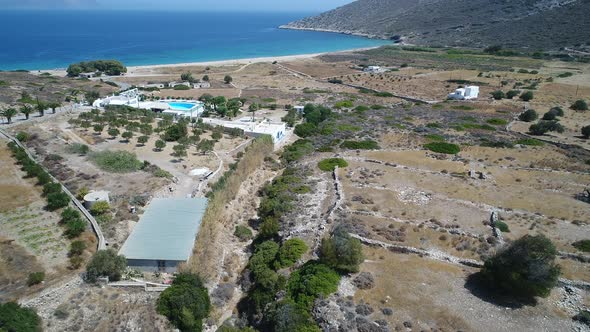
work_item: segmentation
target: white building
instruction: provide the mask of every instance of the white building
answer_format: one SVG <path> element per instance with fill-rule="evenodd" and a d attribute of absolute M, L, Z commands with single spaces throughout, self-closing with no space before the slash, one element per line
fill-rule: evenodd
<path fill-rule="evenodd" d="M 161 89 L 165 88 L 165 84 L 163 83 L 150 83 L 140 86 L 143 88 L 156 88 Z"/>
<path fill-rule="evenodd" d="M 244 133 L 249 136 L 256 137 L 263 135 L 270 135 L 272 138 L 275 145 L 280 142 L 285 138 L 287 131 L 286 124 L 282 122 L 278 123 L 274 123 L 264 119 L 262 122 L 252 121 L 252 117 L 244 117 L 235 121 L 227 121 L 219 119 L 207 118 L 202 118 L 203 122 L 209 124 L 216 126 L 221 126 L 227 128 L 236 128 L 244 130 Z"/>
<path fill-rule="evenodd" d="M 303 114 L 304 112 L 304 106 L 300 105 L 296 105 L 295 107 L 294 105 L 294 109 L 298 112 L 296 113 Z"/>
<path fill-rule="evenodd" d="M 193 88 L 197 89 L 206 88 L 210 88 L 211 86 L 212 85 L 208 82 L 195 82 L 197 83 L 193 83 Z"/>
<path fill-rule="evenodd" d="M 377 73 L 382 72 L 382 68 L 379 66 L 367 66 L 364 70 L 364 72 Z"/>
<path fill-rule="evenodd" d="M 81 78 L 86 78 L 88 79 L 93 78 L 97 76 L 97 73 L 95 72 L 88 72 L 84 73 L 80 73 L 78 76 Z"/>
<path fill-rule="evenodd" d="M 95 100 L 92 106 L 95 107 L 118 106 L 126 106 L 139 107 L 139 93 L 138 89 L 132 89 L 120 93 L 119 95 L 115 95 L 107 97 L 103 99 L 99 99 Z"/>
<path fill-rule="evenodd" d="M 465 88 L 461 88 L 457 89 L 452 93 L 448 95 L 448 99 L 455 100 L 466 100 L 477 99 L 479 94 L 479 87 L 477 86 L 466 86 Z"/>

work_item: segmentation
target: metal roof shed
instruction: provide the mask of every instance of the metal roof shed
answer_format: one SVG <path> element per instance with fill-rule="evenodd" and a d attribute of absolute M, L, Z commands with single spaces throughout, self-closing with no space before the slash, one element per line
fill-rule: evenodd
<path fill-rule="evenodd" d="M 119 253 L 127 258 L 129 266 L 135 268 L 146 271 L 155 271 L 174 272 L 179 263 L 188 261 L 191 255 L 195 240 L 200 228 L 201 222 L 207 206 L 207 198 L 154 198 L 150 204 L 131 234 L 124 244 Z"/>

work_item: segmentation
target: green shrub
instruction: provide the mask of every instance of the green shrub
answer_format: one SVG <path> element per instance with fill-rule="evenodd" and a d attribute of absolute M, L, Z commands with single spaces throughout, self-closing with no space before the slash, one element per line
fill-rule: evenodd
<path fill-rule="evenodd" d="M 546 297 L 557 283 L 560 272 L 559 266 L 554 263 L 557 252 L 556 248 L 549 239 L 542 235 L 534 236 L 527 235 L 515 241 L 506 248 L 490 258 L 486 260 L 481 272 L 491 285 L 511 296 L 522 298 L 531 298 L 537 296 Z"/>
<path fill-rule="evenodd" d="M 345 149 L 360 150 L 376 150 L 380 148 L 377 142 L 376 142 L 372 140 L 356 141 L 347 140 L 342 143 L 341 143 L 340 147 Z"/>
<path fill-rule="evenodd" d="M 532 109 L 528 109 L 519 115 L 519 120 L 521 121 L 528 122 L 532 122 L 538 119 L 538 115 L 536 111 Z"/>
<path fill-rule="evenodd" d="M 166 316 L 171 323 L 181 331 L 202 331 L 202 320 L 208 317 L 211 307 L 209 296 L 207 291 L 200 277 L 195 275 L 185 273 L 181 273 L 176 276 L 171 286 L 162 292 L 158 298 L 156 306 L 158 313 Z"/>
<path fill-rule="evenodd" d="M 277 263 L 278 261 L 277 267 L 282 268 L 289 267 L 295 264 L 308 249 L 308 247 L 304 241 L 298 238 L 294 238 L 288 240 L 283 243 L 278 252 Z"/>
<path fill-rule="evenodd" d="M 586 252 L 590 252 L 590 240 L 586 239 L 587 240 L 580 240 L 573 243 L 572 242 L 572 246 L 581 251 Z"/>
<path fill-rule="evenodd" d="M 486 121 L 488 124 L 495 125 L 507 125 L 508 123 L 508 121 L 503 119 L 495 118 L 491 118 L 493 119 L 489 119 Z"/>
<path fill-rule="evenodd" d="M 8 332 L 37 332 L 42 330 L 41 319 L 33 309 L 22 307 L 15 302 L 9 302 L 5 303 L 0 303 L 0 330 Z"/>
<path fill-rule="evenodd" d="M 427 126 L 425 127 L 432 128 L 442 128 L 442 125 L 439 123 L 429 123 L 425 125 Z"/>
<path fill-rule="evenodd" d="M 18 133 L 16 133 L 18 134 L 14 137 L 21 142 L 25 142 L 29 140 L 30 139 L 30 135 L 26 132 L 22 132 L 22 131 Z"/>
<path fill-rule="evenodd" d="M 66 151 L 69 153 L 81 155 L 85 155 L 89 152 L 89 148 L 88 145 L 77 143 L 73 143 L 66 148 Z"/>
<path fill-rule="evenodd" d="M 523 92 L 520 96 L 520 99 L 526 102 L 532 100 L 534 97 L 534 95 L 532 91 L 525 91 L 527 92 Z"/>
<path fill-rule="evenodd" d="M 452 154 L 456 154 L 460 152 L 460 148 L 458 145 L 450 143 L 442 142 L 431 142 L 433 143 L 428 143 L 424 145 L 424 148 L 437 153 Z"/>
<path fill-rule="evenodd" d="M 579 322 L 588 326 L 590 326 L 590 311 L 586 310 L 580 310 L 580 312 L 572 318 L 575 320 Z"/>
<path fill-rule="evenodd" d="M 488 124 L 481 124 L 469 123 L 465 123 L 461 125 L 466 129 L 473 129 L 482 130 L 495 131 L 496 129 L 495 127 L 491 126 Z"/>
<path fill-rule="evenodd" d="M 337 228 L 330 237 L 322 239 L 320 250 L 320 261 L 325 264 L 337 270 L 347 273 L 354 273 L 358 272 L 360 264 L 364 261 L 364 257 L 362 253 L 362 247 L 360 241 L 351 237 L 348 232 L 341 228 Z"/>
<path fill-rule="evenodd" d="M 163 136 L 164 140 L 169 142 L 173 141 L 177 141 L 188 136 L 188 130 L 186 124 L 183 122 L 179 122 L 175 124 L 174 124 L 167 128 Z"/>
<path fill-rule="evenodd" d="M 61 191 L 57 192 L 55 192 L 51 193 L 46 196 L 47 202 L 46 208 L 50 211 L 54 211 L 67 206 L 70 202 L 70 197 L 65 193 Z"/>
<path fill-rule="evenodd" d="M 450 108 L 457 110 L 463 110 L 465 111 L 474 110 L 474 107 L 466 105 L 459 105 L 457 106 L 453 106 Z"/>
<path fill-rule="evenodd" d="M 77 237 L 86 230 L 87 224 L 84 220 L 83 220 L 79 218 L 78 219 L 74 219 L 69 221 L 65 224 L 66 230 L 64 231 L 64 235 L 69 238 L 72 239 Z"/>
<path fill-rule="evenodd" d="M 70 246 L 70 251 L 69 249 L 68 255 L 69 257 L 78 256 L 82 255 L 84 251 L 87 247 L 86 243 L 84 241 L 76 240 L 78 241 L 73 241 Z"/>
<path fill-rule="evenodd" d="M 323 171 L 328 171 L 330 172 L 334 170 L 337 165 L 340 168 L 346 167 L 349 165 L 348 164 L 344 159 L 340 158 L 328 158 L 330 159 L 325 159 L 318 162 L 318 167 Z"/>
<path fill-rule="evenodd" d="M 294 133 L 298 136 L 303 138 L 311 136 L 316 134 L 318 130 L 316 125 L 312 123 L 306 122 L 305 123 L 299 124 L 295 126 Z"/>
<path fill-rule="evenodd" d="M 338 109 L 345 108 L 350 108 L 354 107 L 353 101 L 349 100 L 343 100 L 345 101 L 340 101 L 335 103 L 334 108 Z"/>
<path fill-rule="evenodd" d="M 143 163 L 137 159 L 135 154 L 125 151 L 102 151 L 100 152 L 95 152 L 90 154 L 90 160 L 101 169 L 108 172 L 119 173 L 126 173 L 140 170 Z"/>
<path fill-rule="evenodd" d="M 544 144 L 545 143 L 541 141 L 536 139 L 530 138 L 524 138 L 526 139 L 521 139 L 515 142 L 515 144 L 525 145 L 530 146 L 543 146 Z"/>
<path fill-rule="evenodd" d="M 33 272 L 28 275 L 27 284 L 29 287 L 35 285 L 39 284 L 44 281 L 45 276 L 45 272 Z M 0 327 L 2 326 L 1 324 Z"/>
<path fill-rule="evenodd" d="M 442 142 L 440 141 L 445 141 L 445 138 L 443 136 L 435 134 L 430 134 L 425 137 L 425 138 L 431 141 Z"/>
<path fill-rule="evenodd" d="M 584 111 L 588 110 L 588 103 L 584 100 L 577 100 L 572 104 L 570 108 L 574 110 L 580 111 Z"/>
<path fill-rule="evenodd" d="M 491 93 L 492 97 L 496 100 L 500 100 L 506 97 L 505 93 L 501 90 L 497 90 Z"/>
<path fill-rule="evenodd" d="M 542 120 L 549 121 L 555 120 L 557 119 L 557 115 L 554 113 L 550 111 L 548 112 L 547 112 L 543 115 Z"/>
<path fill-rule="evenodd" d="M 557 106 L 556 107 L 552 107 L 549 112 L 551 112 L 555 114 L 555 115 L 560 117 L 564 116 L 564 112 L 562 108 Z"/>
<path fill-rule="evenodd" d="M 590 125 L 589 125 L 581 128 L 581 133 L 583 137 L 587 139 L 590 138 Z"/>
<path fill-rule="evenodd" d="M 127 266 L 127 261 L 125 257 L 121 255 L 117 255 L 117 252 L 113 249 L 109 249 L 105 250 L 101 250 L 95 253 L 86 268 L 86 280 L 92 283 L 96 282 L 97 278 L 102 277 L 108 277 L 110 281 L 117 281 L 121 279 L 122 274 L 125 270 Z"/>
<path fill-rule="evenodd" d="M 321 296 L 326 296 L 336 291 L 340 280 L 339 274 L 328 266 L 324 264 L 314 261 L 310 261 L 300 269 L 292 273 L 289 279 L 287 286 L 289 296 L 300 306 L 309 310 L 313 306 L 314 300 Z"/>
<path fill-rule="evenodd" d="M 304 156 L 309 154 L 314 151 L 313 145 L 310 140 L 299 139 L 290 145 L 285 147 L 281 156 L 281 159 L 286 162 L 289 163 L 296 161 L 300 159 Z"/>
<path fill-rule="evenodd" d="M 278 233 L 280 229 L 280 226 L 278 221 L 277 218 L 272 217 L 268 217 L 263 219 L 263 221 L 260 226 L 259 231 L 259 236 L 263 239 L 267 239 L 275 237 Z"/>
<path fill-rule="evenodd" d="M 509 90 L 506 94 L 506 98 L 508 99 L 512 99 L 516 96 L 518 96 L 521 92 L 518 90 Z"/>
<path fill-rule="evenodd" d="M 110 212 L 110 206 L 108 202 L 104 201 L 98 201 L 93 204 L 90 209 L 90 213 L 94 216 L 98 216 Z"/>
<path fill-rule="evenodd" d="M 173 89 L 176 90 L 190 90 L 191 88 L 189 86 L 183 85 L 175 85 Z"/>
<path fill-rule="evenodd" d="M 58 193 L 62 191 L 62 187 L 60 184 L 56 183 L 48 183 L 44 185 L 43 190 L 43 196 L 46 196 L 52 193 Z"/>
<path fill-rule="evenodd" d="M 241 241 L 247 241 L 251 239 L 253 235 L 252 231 L 248 227 L 241 225 L 239 225 L 235 227 L 234 236 L 238 237 Z"/>
<path fill-rule="evenodd" d="M 544 135 L 545 133 L 554 131 L 560 133 L 564 132 L 564 127 L 560 124 L 555 121 L 539 121 L 539 122 L 530 126 L 529 129 L 530 134 L 538 136 Z"/>
<path fill-rule="evenodd" d="M 496 221 L 495 223 L 495 227 L 499 229 L 500 231 L 505 233 L 510 232 L 509 227 L 507 224 L 501 221 Z"/>

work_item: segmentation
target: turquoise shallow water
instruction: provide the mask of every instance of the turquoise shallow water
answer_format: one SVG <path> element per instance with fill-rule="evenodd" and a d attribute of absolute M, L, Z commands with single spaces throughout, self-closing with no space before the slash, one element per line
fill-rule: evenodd
<path fill-rule="evenodd" d="M 219 13 L 185 12 L 115 11 L 0 11 L 0 70 L 65 68 L 69 63 L 99 59 L 117 59 L 130 66 L 137 65 L 164 64 L 303 54 L 336 51 L 385 45 L 387 41 L 331 33 L 287 30 L 277 29 L 279 25 L 313 14 L 309 13 Z"/>

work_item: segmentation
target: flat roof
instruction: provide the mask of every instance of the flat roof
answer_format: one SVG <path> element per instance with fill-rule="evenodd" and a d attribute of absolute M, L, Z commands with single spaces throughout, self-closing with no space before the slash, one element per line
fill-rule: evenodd
<path fill-rule="evenodd" d="M 154 198 L 119 252 L 128 259 L 186 261 L 190 257 L 208 202 L 206 198 Z"/>

